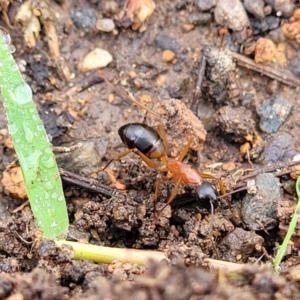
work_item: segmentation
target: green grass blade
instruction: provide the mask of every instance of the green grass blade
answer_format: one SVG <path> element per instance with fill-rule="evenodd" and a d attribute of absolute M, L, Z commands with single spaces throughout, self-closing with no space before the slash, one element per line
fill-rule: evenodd
<path fill-rule="evenodd" d="M 3 102 L 8 123 L 8 130 L 11 135 L 14 147 L 18 157 L 22 171 L 31 208 L 39 226 L 43 232 L 45 238 L 53 238 L 58 236 L 67 231 L 68 225 L 68 215 L 60 177 L 57 165 L 44 127 L 40 119 L 36 108 L 32 100 L 32 92 L 30 87 L 24 80 L 10 52 L 10 49 L 5 40 L 5 33 L 0 31 L 0 75 L 1 93 L 3 97 Z"/>
<path fill-rule="evenodd" d="M 274 266 L 276 273 L 277 271 L 278 273 L 280 264 L 286 252 L 288 244 L 295 230 L 299 216 L 300 216 L 300 189 L 300 178 L 299 176 L 296 182 L 296 192 L 298 200 L 295 210 L 286 235 L 283 241 L 282 245 L 280 245 L 276 255 L 273 261 Z"/>

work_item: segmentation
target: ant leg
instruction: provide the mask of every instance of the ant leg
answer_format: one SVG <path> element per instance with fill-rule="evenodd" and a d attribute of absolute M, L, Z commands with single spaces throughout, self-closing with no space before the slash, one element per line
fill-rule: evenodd
<path fill-rule="evenodd" d="M 183 149 L 179 156 L 178 161 L 182 162 L 182 161 L 188 152 L 190 148 L 190 146 L 193 140 L 193 138 L 191 138 Z"/>
<path fill-rule="evenodd" d="M 167 202 L 163 207 L 164 208 L 160 209 L 159 214 L 172 202 L 177 194 L 178 189 L 181 182 L 181 176 L 177 181 L 175 186 L 172 192 L 170 197 Z"/>
<path fill-rule="evenodd" d="M 102 170 L 104 171 L 109 165 L 112 161 L 116 161 L 127 155 L 131 153 L 134 153 L 141 157 L 146 164 L 151 168 L 158 170 L 158 166 L 150 159 L 144 154 L 140 151 L 136 149 L 128 149 L 128 150 L 122 153 L 121 154 L 114 157 L 108 162 Z"/>
<path fill-rule="evenodd" d="M 209 237 L 212 243 L 212 245 L 214 249 L 218 260 L 220 260 L 220 256 L 218 250 L 216 246 L 216 244 L 213 238 L 213 230 L 214 214 L 214 206 L 212 201 L 210 201 L 211 207 L 211 215 L 209 229 Z"/>
<path fill-rule="evenodd" d="M 211 209 L 211 216 L 209 230 L 209 236 L 211 239 L 213 232 L 213 226 L 214 210 L 214 206 L 212 201 L 210 201 Z"/>
<path fill-rule="evenodd" d="M 169 180 L 170 179 L 166 176 L 159 174 L 158 173 L 155 187 L 154 202 L 154 212 L 156 212 L 156 203 L 159 195 L 159 191 L 161 182 Z"/>
<path fill-rule="evenodd" d="M 226 194 L 226 191 L 224 186 L 222 180 L 210 174 L 204 173 L 202 173 L 200 174 L 202 178 L 207 179 L 213 179 L 218 181 L 218 185 L 222 195 Z"/>
<path fill-rule="evenodd" d="M 156 170 L 160 170 L 159 166 L 153 161 L 143 153 L 139 150 L 137 149 L 133 149 L 132 152 L 133 152 L 139 156 L 140 156 L 140 157 L 149 167 L 154 169 Z"/>
<path fill-rule="evenodd" d="M 128 150 L 122 153 L 121 154 L 114 157 L 110 160 L 109 161 L 102 170 L 104 171 L 109 165 L 112 161 L 116 161 L 129 154 L 133 152 L 135 150 L 133 149 L 128 149 Z"/>

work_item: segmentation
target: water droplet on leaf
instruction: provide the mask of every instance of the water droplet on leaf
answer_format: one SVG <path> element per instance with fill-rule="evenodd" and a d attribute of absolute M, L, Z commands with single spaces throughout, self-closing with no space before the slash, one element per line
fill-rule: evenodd
<path fill-rule="evenodd" d="M 43 155 L 41 158 L 41 162 L 43 165 L 44 166 L 49 169 L 54 167 L 55 165 L 55 161 L 53 155 Z"/>
<path fill-rule="evenodd" d="M 32 91 L 30 87 L 27 83 L 23 82 L 21 84 L 17 86 L 13 92 L 14 94 L 14 101 L 20 104 L 25 104 L 31 101 L 32 101 Z"/>
<path fill-rule="evenodd" d="M 8 126 L 8 130 L 10 134 L 10 135 L 14 135 L 18 130 L 18 126 L 14 123 L 9 123 Z"/>
<path fill-rule="evenodd" d="M 12 54 L 16 51 L 16 47 L 14 45 L 10 45 L 9 48 L 11 54 Z"/>

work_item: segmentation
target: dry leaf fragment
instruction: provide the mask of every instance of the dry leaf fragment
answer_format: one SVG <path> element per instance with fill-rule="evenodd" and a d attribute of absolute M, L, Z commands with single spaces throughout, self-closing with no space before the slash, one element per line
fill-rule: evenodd
<path fill-rule="evenodd" d="M 13 27 L 10 23 L 10 21 L 8 15 L 8 9 L 9 5 L 14 1 L 12 0 L 0 0 L 0 10 L 2 13 L 2 18 L 6 24 L 9 28 L 13 28 Z"/>
<path fill-rule="evenodd" d="M 38 18 L 33 14 L 32 9 L 32 5 L 31 0 L 28 0 L 23 3 L 20 7 L 18 12 L 15 18 L 15 22 L 19 22 L 23 25 L 24 33 L 24 41 L 26 46 L 30 48 L 34 48 L 36 46 L 36 42 L 39 37 L 39 33 L 41 30 L 41 26 Z"/>

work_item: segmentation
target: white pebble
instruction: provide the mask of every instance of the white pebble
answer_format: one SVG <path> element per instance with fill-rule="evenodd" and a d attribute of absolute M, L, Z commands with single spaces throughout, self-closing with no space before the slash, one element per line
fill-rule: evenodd
<path fill-rule="evenodd" d="M 93 70 L 105 67 L 110 63 L 113 59 L 112 55 L 107 51 L 103 49 L 99 48 L 95 48 L 95 49 L 88 53 L 78 65 L 78 68 L 80 72 L 84 73 Z"/>
<path fill-rule="evenodd" d="M 99 19 L 97 22 L 96 27 L 98 30 L 106 32 L 110 32 L 114 30 L 115 29 L 115 25 L 112 19 L 106 18 L 102 18 L 104 19 Z"/>

